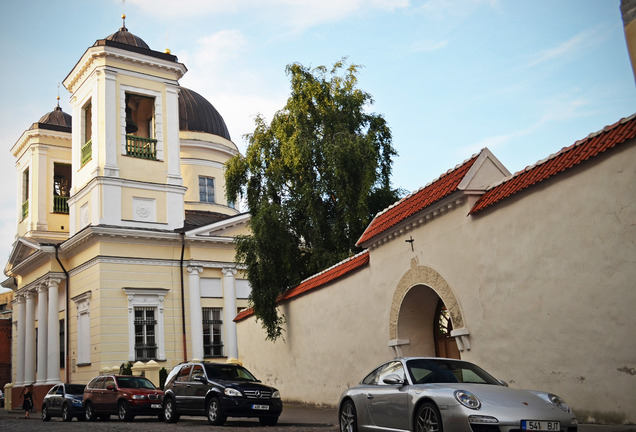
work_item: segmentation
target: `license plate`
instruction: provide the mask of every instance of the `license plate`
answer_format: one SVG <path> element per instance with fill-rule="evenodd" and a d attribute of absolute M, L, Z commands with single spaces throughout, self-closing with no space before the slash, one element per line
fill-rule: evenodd
<path fill-rule="evenodd" d="M 534 431 L 560 431 L 560 422 L 556 421 L 543 421 L 525 420 L 521 420 L 521 430 Z"/>
<path fill-rule="evenodd" d="M 154 409 L 161 409 L 162 407 L 162 405 L 160 404 L 151 404 L 151 408 Z"/>
<path fill-rule="evenodd" d="M 252 404 L 252 409 L 257 410 L 269 410 L 270 407 L 267 405 L 260 405 L 254 404 L 253 406 Z"/>

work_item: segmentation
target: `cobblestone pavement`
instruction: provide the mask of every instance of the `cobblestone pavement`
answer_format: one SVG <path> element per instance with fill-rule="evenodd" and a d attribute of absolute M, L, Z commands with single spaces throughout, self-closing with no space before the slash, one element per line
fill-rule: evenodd
<path fill-rule="evenodd" d="M 138 417 L 132 422 L 121 422 L 112 416 L 110 421 L 84 422 L 73 421 L 69 423 L 64 423 L 57 417 L 48 422 L 41 421 L 39 412 L 33 413 L 31 419 L 25 421 L 23 412 L 0 409 L 0 431 L 8 432 L 61 431 L 67 432 L 80 431 L 100 432 L 111 431 L 119 432 L 130 431 L 143 432 L 147 431 L 156 432 L 202 431 L 217 432 L 242 432 L 246 431 L 277 432 L 334 432 L 338 431 L 337 422 L 337 411 L 333 408 L 318 408 L 309 406 L 286 404 L 278 424 L 273 427 L 264 427 L 260 425 L 257 419 L 242 419 L 230 418 L 223 427 L 210 426 L 204 417 L 182 417 L 177 424 L 169 424 L 150 417 Z M 636 425 L 626 425 L 620 426 L 583 424 L 578 427 L 578 432 L 636 432 Z"/>

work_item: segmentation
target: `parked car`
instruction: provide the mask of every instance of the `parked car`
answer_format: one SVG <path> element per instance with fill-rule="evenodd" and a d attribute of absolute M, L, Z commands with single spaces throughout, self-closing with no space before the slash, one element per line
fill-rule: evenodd
<path fill-rule="evenodd" d="M 0 392 L 0 407 L 4 407 L 5 405 L 5 398 L 3 393 L 1 389 Z"/>
<path fill-rule="evenodd" d="M 163 405 L 163 412 L 165 421 L 170 423 L 178 421 L 180 415 L 207 415 L 208 422 L 213 425 L 223 425 L 228 417 L 248 417 L 259 418 L 260 424 L 271 426 L 276 424 L 283 408 L 279 390 L 263 384 L 258 380 L 245 368 L 239 365 L 233 364 L 202 362 L 194 363 L 190 362 L 177 365 L 168 375 L 164 388 L 165 393 Z"/>
<path fill-rule="evenodd" d="M 577 419 L 565 401 L 559 397 L 550 393 L 509 388 L 504 382 L 496 379 L 476 365 L 465 361 L 437 358 L 399 358 L 383 364 L 366 376 L 360 384 L 343 392 L 339 404 L 339 425 L 342 432 L 351 432 L 369 430 L 405 430 L 419 432 L 479 432 L 544 431 L 577 432 Z"/>
<path fill-rule="evenodd" d="M 45 396 L 43 400 L 41 412 L 43 421 L 49 421 L 54 416 L 61 416 L 63 421 L 71 421 L 75 417 L 80 421 L 84 421 L 84 410 L 82 406 L 82 402 L 85 385 L 79 384 L 59 384 L 52 387 Z"/>
<path fill-rule="evenodd" d="M 116 414 L 121 421 L 131 421 L 136 415 L 157 416 L 161 419 L 163 418 L 162 407 L 163 392 L 155 387 L 153 383 L 144 377 L 125 375 L 101 375 L 91 380 L 84 390 L 83 399 L 86 420 L 94 421 L 98 417 L 103 420 L 109 419 L 112 414 Z"/>

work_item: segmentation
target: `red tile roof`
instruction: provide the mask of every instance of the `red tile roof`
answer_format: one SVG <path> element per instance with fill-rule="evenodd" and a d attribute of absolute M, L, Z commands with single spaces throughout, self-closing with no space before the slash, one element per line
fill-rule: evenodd
<path fill-rule="evenodd" d="M 469 213 L 472 215 L 489 207 L 500 201 L 513 195 L 533 185 L 552 177 L 625 142 L 636 137 L 636 114 L 635 114 L 588 136 L 584 139 L 578 141 L 532 166 L 530 166 L 497 184 L 493 186 L 478 200 Z"/>
<path fill-rule="evenodd" d="M 370 240 L 406 219 L 416 214 L 425 208 L 444 198 L 457 190 L 458 186 L 474 163 L 479 155 L 478 153 L 470 159 L 453 169 L 447 172 L 431 183 L 399 201 L 383 211 L 378 213 L 357 242 L 358 246 Z"/>
<path fill-rule="evenodd" d="M 305 280 L 295 287 L 278 297 L 277 301 L 282 302 L 304 294 L 310 291 L 323 287 L 329 283 L 350 273 L 365 266 L 369 263 L 369 251 L 364 251 L 345 260 Z M 240 312 L 234 319 L 236 323 L 254 314 L 253 309 L 249 308 Z"/>

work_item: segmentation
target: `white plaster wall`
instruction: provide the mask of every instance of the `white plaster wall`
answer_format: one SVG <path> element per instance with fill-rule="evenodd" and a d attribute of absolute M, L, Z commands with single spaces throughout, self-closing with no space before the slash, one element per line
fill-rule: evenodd
<path fill-rule="evenodd" d="M 563 396 L 584 419 L 594 410 L 604 415 L 617 412 L 627 421 L 636 422 L 636 348 L 632 333 L 636 325 L 636 293 L 634 289 L 636 246 L 636 205 L 632 202 L 636 194 L 636 146 L 631 144 L 532 188 L 475 217 L 467 217 L 472 200 L 372 250 L 368 267 L 342 280 L 285 304 L 282 309 L 288 319 L 285 341 L 266 342 L 260 326 L 253 317 L 238 323 L 239 353 L 246 366 L 264 380 L 279 387 L 284 399 L 335 405 L 343 388 L 357 383 L 375 365 L 393 356 L 388 346 L 391 302 L 399 281 L 412 265 L 430 268 L 444 278 L 458 300 L 465 326 L 470 330 L 471 350 L 462 352 L 462 358 L 473 361 L 514 387 L 547 390 Z M 415 251 L 403 240 L 413 235 Z"/>

